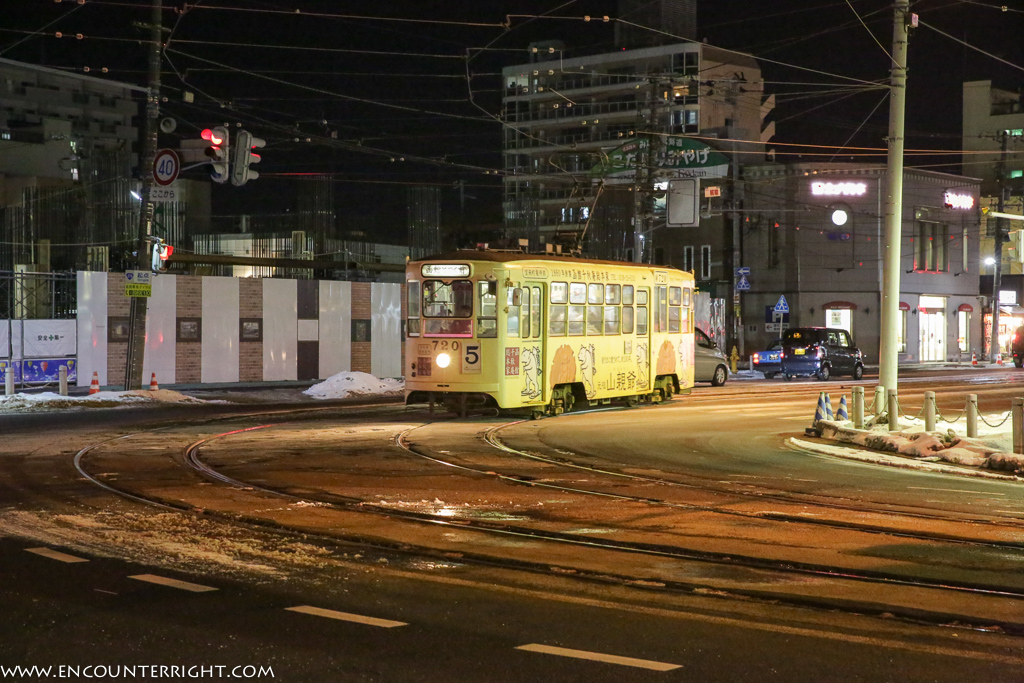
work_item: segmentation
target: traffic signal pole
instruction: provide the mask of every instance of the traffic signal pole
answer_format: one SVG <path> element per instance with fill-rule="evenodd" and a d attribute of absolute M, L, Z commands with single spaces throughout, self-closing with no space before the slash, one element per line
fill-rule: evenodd
<path fill-rule="evenodd" d="M 907 62 L 908 23 L 910 19 L 909 0 L 897 0 L 894 7 L 894 25 L 891 74 L 886 193 L 885 202 L 885 227 L 884 234 L 879 369 L 879 384 L 890 392 L 896 392 L 898 381 L 898 338 L 900 330 L 899 307 L 901 267 L 902 213 L 902 195 Z"/>
<path fill-rule="evenodd" d="M 148 250 L 154 215 L 154 206 L 151 200 L 151 193 L 154 182 L 153 171 L 157 148 L 161 69 L 162 31 L 162 0 L 152 0 L 150 31 L 149 76 L 146 111 L 139 168 L 142 182 L 141 202 L 136 249 L 136 270 L 151 270 Z M 131 297 L 128 346 L 124 384 L 124 390 L 137 390 L 142 388 L 148 297 Z"/>

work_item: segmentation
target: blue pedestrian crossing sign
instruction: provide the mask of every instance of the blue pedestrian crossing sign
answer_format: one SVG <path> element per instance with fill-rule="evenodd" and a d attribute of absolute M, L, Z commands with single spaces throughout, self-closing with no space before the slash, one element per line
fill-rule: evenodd
<path fill-rule="evenodd" d="M 790 309 L 787 301 L 784 295 L 780 295 L 778 302 L 774 305 L 774 312 L 783 313 L 789 313 Z"/>
<path fill-rule="evenodd" d="M 735 288 L 736 291 L 749 291 L 751 288 L 750 283 L 745 275 L 741 275 L 736 283 Z"/>

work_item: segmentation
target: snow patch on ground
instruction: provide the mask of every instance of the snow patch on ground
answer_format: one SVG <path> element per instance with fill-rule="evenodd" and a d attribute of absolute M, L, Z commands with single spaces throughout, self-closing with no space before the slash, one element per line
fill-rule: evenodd
<path fill-rule="evenodd" d="M 271 579 L 286 578 L 292 569 L 322 566 L 330 557 L 330 551 L 316 546 L 286 539 L 275 539 L 217 522 L 176 513 L 147 514 L 106 512 L 79 514 L 54 514 L 38 511 L 0 510 L 0 535 L 30 539 L 40 544 L 102 557 L 117 557 L 131 561 L 156 564 L 170 568 L 201 571 L 213 567 L 229 573 L 252 572 Z"/>
<path fill-rule="evenodd" d="M 862 449 L 836 445 L 805 441 L 797 438 L 790 438 L 788 444 L 801 450 L 863 462 L 907 469 L 926 470 L 983 478 L 1007 480 L 1017 480 L 1013 475 L 1001 474 L 980 469 L 970 469 L 949 464 L 921 461 L 897 455 L 868 451 Z"/>
<path fill-rule="evenodd" d="M 62 396 L 54 392 L 32 393 L 19 393 L 8 396 L 0 396 L 0 412 L 26 412 L 52 410 L 64 410 L 72 408 L 105 408 L 152 403 L 205 403 L 201 399 L 197 399 L 175 391 L 167 390 L 150 391 L 146 390 L 116 392 L 103 391 L 87 396 Z"/>
<path fill-rule="evenodd" d="M 373 395 L 388 396 L 401 394 L 404 390 L 404 380 L 391 378 L 381 379 L 371 374 L 360 372 L 341 372 L 307 389 L 304 394 L 317 399 L 340 399 L 352 396 L 369 396 Z"/>
<path fill-rule="evenodd" d="M 1024 455 L 1012 453 L 1012 432 L 1005 414 L 994 419 L 987 418 L 989 425 L 980 420 L 978 437 L 970 438 L 956 435 L 966 432 L 966 425 L 959 421 L 945 423 L 953 426 L 945 431 L 925 432 L 923 420 L 902 418 L 899 431 L 890 431 L 886 423 L 868 425 L 863 429 L 854 429 L 852 421 L 820 420 L 815 425 L 822 438 L 872 449 L 878 457 L 883 453 L 898 454 L 871 461 L 892 464 L 891 457 L 905 462 L 909 459 L 931 463 L 942 461 L 954 466 L 951 471 L 963 473 L 966 467 L 996 470 L 1024 475 Z"/>

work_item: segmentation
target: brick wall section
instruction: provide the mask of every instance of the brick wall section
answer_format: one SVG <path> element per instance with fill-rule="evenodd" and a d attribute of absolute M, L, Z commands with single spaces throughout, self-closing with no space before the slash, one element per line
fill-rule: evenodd
<path fill-rule="evenodd" d="M 107 292 L 108 302 L 107 311 L 108 317 L 128 317 L 130 313 L 130 298 L 125 295 L 125 276 L 121 273 L 109 273 L 107 279 Z M 107 345 L 107 385 L 124 387 L 127 359 L 127 342 L 112 342 Z"/>
<path fill-rule="evenodd" d="M 263 342 L 239 341 L 239 382 L 258 382 L 263 381 Z M 263 318 L 263 296 L 262 279 L 254 278 L 241 278 L 239 282 L 239 318 Z"/>
<path fill-rule="evenodd" d="M 351 320 L 370 320 L 372 308 L 371 289 L 371 283 L 363 282 L 353 282 L 351 296 Z M 371 342 L 359 342 L 353 341 L 351 345 L 352 352 L 351 365 L 352 371 L 370 373 L 372 368 L 371 359 Z"/>
<path fill-rule="evenodd" d="M 176 317 L 202 318 L 202 278 L 197 276 L 177 276 L 176 286 L 177 290 Z M 175 382 L 179 384 L 201 382 L 201 362 L 202 356 L 200 342 L 176 342 L 176 373 Z"/>

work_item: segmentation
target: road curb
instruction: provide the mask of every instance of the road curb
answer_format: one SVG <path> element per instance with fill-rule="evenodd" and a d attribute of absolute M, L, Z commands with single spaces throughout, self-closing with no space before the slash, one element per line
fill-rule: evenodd
<path fill-rule="evenodd" d="M 785 443 L 793 449 L 818 455 L 822 455 L 846 459 L 865 463 L 912 470 L 956 475 L 961 476 L 1012 482 L 1021 482 L 1021 479 L 1013 475 L 961 467 L 945 463 L 929 462 L 898 455 L 859 448 L 812 442 L 790 437 Z"/>

